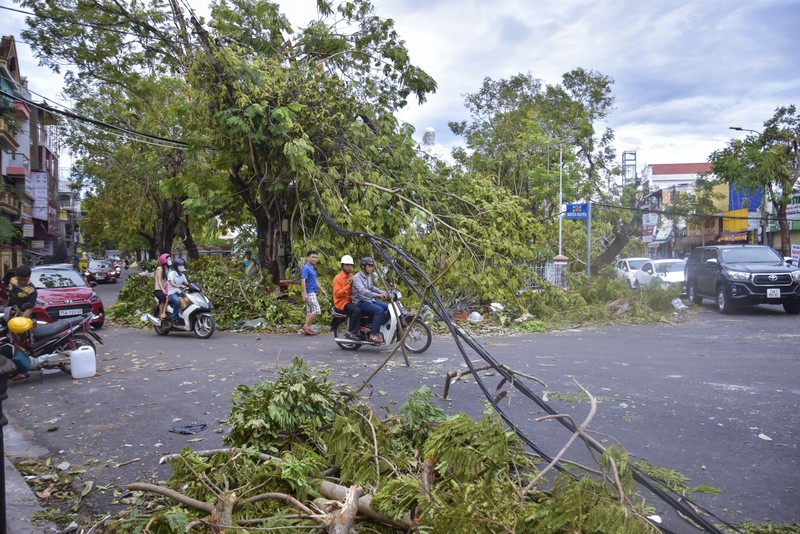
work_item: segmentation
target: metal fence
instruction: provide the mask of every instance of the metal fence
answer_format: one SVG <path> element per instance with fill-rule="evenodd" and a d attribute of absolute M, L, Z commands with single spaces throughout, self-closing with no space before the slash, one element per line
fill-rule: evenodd
<path fill-rule="evenodd" d="M 566 289 L 567 285 L 566 275 L 567 263 L 548 262 L 544 264 L 528 265 L 523 266 L 529 274 L 524 275 L 525 286 L 522 290 L 542 290 L 541 283 L 543 281 L 552 285 L 559 286 Z"/>

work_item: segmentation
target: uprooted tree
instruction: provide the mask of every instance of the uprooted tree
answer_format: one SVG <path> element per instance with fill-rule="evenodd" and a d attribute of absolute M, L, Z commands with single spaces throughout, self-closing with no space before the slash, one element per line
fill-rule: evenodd
<path fill-rule="evenodd" d="M 208 23 L 183 10 L 180 4 L 49 2 L 29 0 L 22 4 L 36 12 L 23 36 L 35 44 L 41 61 L 57 69 L 66 62 L 76 71 L 67 77 L 68 90 L 90 110 L 94 101 L 120 104 L 107 115 L 136 128 L 181 141 L 181 168 L 173 172 L 163 147 L 139 147 L 136 152 L 148 166 L 163 166 L 163 179 L 149 186 L 176 200 L 186 217 L 180 235 L 189 235 L 195 224 L 216 215 L 224 222 L 254 221 L 260 258 L 273 283 L 284 276 L 289 257 L 302 257 L 307 247 L 335 257 L 345 251 L 355 256 L 371 253 L 362 241 L 342 238 L 322 224 L 316 201 L 344 227 L 389 237 L 433 269 L 460 259 L 448 273 L 447 287 L 472 291 L 482 298 L 513 297 L 526 273 L 518 266 L 551 255 L 554 225 L 543 222 L 556 200 L 551 186 L 545 202 L 533 202 L 510 182 L 497 175 L 493 166 L 474 164 L 431 170 L 418 155 L 410 126 L 400 126 L 394 115 L 411 97 L 421 102 L 436 88 L 434 80 L 413 64 L 391 21 L 375 16 L 370 1 L 318 2 L 319 19 L 296 31 L 273 3 L 255 0 L 214 3 Z M 591 122 L 604 118 L 610 105 L 609 79 L 579 69 L 566 75 L 562 84 L 543 93 L 536 117 L 556 132 L 572 131 L 562 141 L 571 145 L 569 162 L 581 162 L 580 172 L 586 195 L 598 193 L 609 158 L 610 131 L 596 139 Z M 89 165 L 94 154 L 86 153 L 84 168 L 102 184 L 129 176 L 130 169 L 109 156 L 99 165 Z M 536 138 L 517 150 L 516 157 L 525 159 L 531 150 L 553 154 L 553 141 Z M 541 178 L 543 159 L 536 159 L 538 167 L 520 178 L 528 185 Z M 75 133 L 88 151 L 92 133 L 85 129 Z M 155 222 L 167 221 L 173 210 L 147 215 Z M 558 104 L 559 113 L 541 113 L 551 103 Z M 145 165 L 132 175 L 150 176 Z M 166 120 L 157 120 L 162 103 Z M 549 184 L 555 175 L 553 165 L 548 170 Z M 586 248 L 568 239 L 569 248 Z M 167 246 L 167 232 L 157 246 Z"/>

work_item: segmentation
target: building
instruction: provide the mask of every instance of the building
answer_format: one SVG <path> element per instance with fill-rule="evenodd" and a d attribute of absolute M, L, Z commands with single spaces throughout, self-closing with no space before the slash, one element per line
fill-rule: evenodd
<path fill-rule="evenodd" d="M 714 189 L 721 199 L 714 202 L 719 212 L 709 216 L 687 216 L 673 220 L 663 214 L 664 207 L 676 203 L 680 195 L 694 192 L 697 179 L 701 176 L 711 173 L 711 163 L 685 163 L 681 164 L 661 164 L 647 165 L 642 174 L 642 181 L 645 191 L 642 200 L 642 240 L 647 244 L 649 256 L 655 258 L 683 257 L 698 246 L 725 243 L 763 243 L 763 191 L 742 191 L 729 184 L 718 184 Z"/>
<path fill-rule="evenodd" d="M 65 239 L 69 227 L 59 224 L 60 205 L 58 155 L 59 143 L 57 117 L 46 104 L 34 104 L 19 65 L 14 37 L 4 35 L 0 40 L 0 170 L 2 177 L 0 189 L 0 269 L 4 271 L 21 263 L 35 263 L 45 256 L 53 254 L 56 244 Z M 75 222 L 68 231 L 74 232 Z"/>

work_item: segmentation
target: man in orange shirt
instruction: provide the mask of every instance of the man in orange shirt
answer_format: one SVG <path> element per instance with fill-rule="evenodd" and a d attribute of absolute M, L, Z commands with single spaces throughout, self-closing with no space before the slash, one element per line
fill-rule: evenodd
<path fill-rule="evenodd" d="M 333 299 L 334 307 L 346 313 L 349 317 L 348 330 L 343 336 L 349 339 L 358 340 L 357 331 L 361 314 L 360 308 L 351 302 L 351 288 L 353 274 L 354 262 L 350 255 L 344 255 L 341 259 L 341 265 L 342 271 L 335 276 L 333 280 Z"/>

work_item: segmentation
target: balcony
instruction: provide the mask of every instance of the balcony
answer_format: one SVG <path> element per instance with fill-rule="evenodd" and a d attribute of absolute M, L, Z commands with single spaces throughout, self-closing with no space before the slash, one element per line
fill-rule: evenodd
<path fill-rule="evenodd" d="M 6 168 L 6 172 L 9 177 L 21 177 L 30 178 L 30 162 L 28 157 L 19 153 L 12 153 L 12 155 L 8 160 Z"/>
<path fill-rule="evenodd" d="M 19 143 L 16 141 L 16 137 L 14 132 L 10 127 L 9 123 L 2 118 L 0 118 L 0 146 L 5 146 L 14 150 L 19 147 Z"/>
<path fill-rule="evenodd" d="M 0 191 L 0 212 L 11 215 L 13 219 L 19 219 L 21 214 L 21 202 L 14 194 L 8 191 Z"/>

